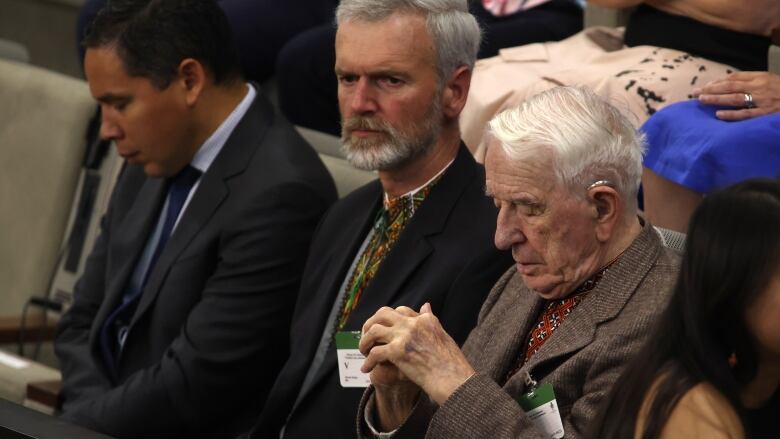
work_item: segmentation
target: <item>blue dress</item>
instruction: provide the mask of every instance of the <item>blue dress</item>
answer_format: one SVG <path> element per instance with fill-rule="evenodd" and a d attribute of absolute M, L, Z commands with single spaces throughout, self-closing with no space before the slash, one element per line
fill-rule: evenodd
<path fill-rule="evenodd" d="M 780 113 L 732 122 L 716 119 L 715 114 L 719 107 L 700 104 L 696 99 L 667 106 L 648 119 L 641 129 L 647 137 L 648 148 L 643 164 L 658 175 L 699 193 L 707 193 L 753 177 L 775 177 L 780 171 Z"/>

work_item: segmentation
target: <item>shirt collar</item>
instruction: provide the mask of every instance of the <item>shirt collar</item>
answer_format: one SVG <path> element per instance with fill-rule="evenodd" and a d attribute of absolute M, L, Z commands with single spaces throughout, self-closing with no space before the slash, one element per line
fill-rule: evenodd
<path fill-rule="evenodd" d="M 432 182 L 439 178 L 449 167 L 454 161 L 454 158 L 449 162 L 435 175 L 427 181 L 418 187 L 397 198 L 403 198 L 407 197 L 412 198 L 420 191 L 426 187 Z M 389 195 L 385 191 L 384 196 L 384 201 L 386 205 L 390 199 Z"/>
<path fill-rule="evenodd" d="M 247 83 L 247 92 L 243 99 L 204 143 L 199 149 L 191 161 L 190 165 L 205 174 L 225 144 L 237 125 L 244 116 L 257 95 L 257 93 L 252 85 Z"/>

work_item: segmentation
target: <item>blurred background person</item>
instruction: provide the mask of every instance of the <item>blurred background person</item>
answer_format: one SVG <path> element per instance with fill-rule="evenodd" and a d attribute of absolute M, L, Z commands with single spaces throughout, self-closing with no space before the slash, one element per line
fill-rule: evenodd
<path fill-rule="evenodd" d="M 669 105 L 692 97 L 692 88 L 724 77 L 736 71 L 766 71 L 768 67 L 767 56 L 773 29 L 780 29 L 780 2 L 773 0 L 747 0 L 738 2 L 722 0 L 590 0 L 588 4 L 613 8 L 634 7 L 624 28 L 591 27 L 562 41 L 515 47 L 503 51 L 501 56 L 480 60 L 475 68 L 470 95 L 461 117 L 463 138 L 468 147 L 480 158 L 484 155 L 483 135 L 486 124 L 494 114 L 516 105 L 541 91 L 560 85 L 587 86 L 617 106 L 638 127 L 657 111 Z"/>
<path fill-rule="evenodd" d="M 245 77 L 249 80 L 264 82 L 272 76 L 277 55 L 283 46 L 297 34 L 312 27 L 332 21 L 335 8 L 339 4 L 339 0 L 316 0 L 294 1 L 262 0 L 217 0 L 228 19 Z M 80 44 L 88 27 L 101 8 L 105 6 L 107 0 L 85 0 L 79 14 L 76 29 L 76 37 L 80 59 L 84 59 L 84 49 Z"/>
<path fill-rule="evenodd" d="M 648 150 L 644 160 L 643 182 L 644 194 L 644 210 L 647 218 L 656 225 L 685 233 L 693 212 L 706 194 L 751 178 L 776 176 L 780 168 L 780 75 L 769 72 L 737 72 L 692 90 L 697 99 L 670 105 L 652 116 L 642 127 L 647 137 Z"/>
<path fill-rule="evenodd" d="M 672 299 L 648 342 L 616 384 L 590 436 L 594 438 L 718 438 L 777 437 L 779 431 L 777 417 L 780 412 L 780 231 L 780 181 L 765 179 L 747 181 L 705 198 L 693 216 L 688 233 L 687 249 Z"/>

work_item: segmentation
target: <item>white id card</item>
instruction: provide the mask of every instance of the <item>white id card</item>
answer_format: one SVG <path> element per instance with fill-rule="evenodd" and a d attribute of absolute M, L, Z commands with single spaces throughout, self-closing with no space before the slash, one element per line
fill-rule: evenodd
<path fill-rule="evenodd" d="M 353 387 L 364 388 L 370 386 L 370 374 L 364 373 L 360 370 L 365 360 L 365 356 L 360 352 L 358 348 L 361 335 L 360 331 L 348 331 L 344 332 L 337 332 L 335 336 L 335 340 L 337 351 L 337 357 L 341 387 Z"/>
<path fill-rule="evenodd" d="M 533 388 L 529 393 L 518 397 L 518 401 L 527 416 L 533 423 L 538 432 L 546 439 L 560 439 L 564 437 L 564 430 L 562 424 L 561 416 L 558 408 L 553 389 L 551 384 L 547 383 L 537 388 Z"/>

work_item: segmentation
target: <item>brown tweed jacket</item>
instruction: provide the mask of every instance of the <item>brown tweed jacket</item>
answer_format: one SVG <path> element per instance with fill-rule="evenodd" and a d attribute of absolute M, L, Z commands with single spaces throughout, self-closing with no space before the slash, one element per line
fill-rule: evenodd
<path fill-rule="evenodd" d="M 482 307 L 478 324 L 463 346 L 463 352 L 478 373 L 466 382 L 440 407 L 423 396 L 403 426 L 393 435 L 393 439 L 426 437 L 432 439 L 475 438 L 542 438 L 516 401 L 516 397 L 526 392 L 522 376 L 527 370 L 540 384 L 551 383 L 554 389 L 567 439 L 580 438 L 595 415 L 600 403 L 607 394 L 627 362 L 647 339 L 649 328 L 666 305 L 678 270 L 679 257 L 670 250 L 663 247 L 655 231 L 647 222 L 640 234 L 622 256 L 606 273 L 598 284 L 534 356 L 517 373 L 501 386 L 509 370 L 514 367 L 544 302 L 537 294 L 526 287 L 513 266 L 496 284 Z M 364 406 L 374 390 L 370 387 L 363 397 L 358 415 L 359 437 L 373 437 L 363 421 Z"/>

